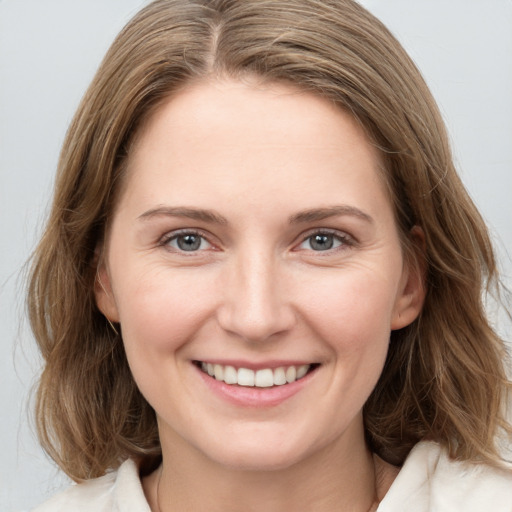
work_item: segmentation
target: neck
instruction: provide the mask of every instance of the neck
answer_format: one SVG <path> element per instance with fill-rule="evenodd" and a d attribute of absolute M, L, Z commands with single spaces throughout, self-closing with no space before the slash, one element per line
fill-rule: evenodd
<path fill-rule="evenodd" d="M 282 512 L 292 510 L 300 510 L 320 512 L 348 511 L 355 512 L 367 512 L 376 509 L 378 498 L 382 497 L 392 480 L 382 461 L 378 461 L 376 470 L 375 460 L 367 449 L 362 431 L 357 433 L 356 438 L 352 435 L 329 444 L 311 456 L 282 469 L 259 471 L 225 467 L 215 462 L 175 439 L 170 443 L 162 443 L 164 456 L 162 466 L 143 482 L 147 498 L 153 512 L 172 512 L 183 510 L 190 512 L 223 512 L 234 509 L 255 512 Z"/>

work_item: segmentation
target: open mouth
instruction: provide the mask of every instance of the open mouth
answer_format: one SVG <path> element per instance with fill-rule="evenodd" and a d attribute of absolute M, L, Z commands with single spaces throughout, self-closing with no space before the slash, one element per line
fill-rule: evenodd
<path fill-rule="evenodd" d="M 198 361 L 193 362 L 202 372 L 219 381 L 221 381 L 229 385 L 235 385 L 247 387 L 256 387 L 265 388 L 290 384 L 303 378 L 319 366 L 317 363 L 294 366 L 294 365 L 275 368 L 266 368 L 255 370 L 244 368 L 238 368 L 228 365 L 215 364 Z"/>

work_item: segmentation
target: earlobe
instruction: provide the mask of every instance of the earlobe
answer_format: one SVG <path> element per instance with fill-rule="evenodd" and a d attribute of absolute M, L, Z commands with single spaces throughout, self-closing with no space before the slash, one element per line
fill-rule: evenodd
<path fill-rule="evenodd" d="M 423 307 L 426 293 L 425 270 L 425 237 L 422 229 L 418 226 L 414 226 L 410 233 L 414 254 L 406 260 L 400 293 L 396 300 L 391 325 L 391 330 L 396 330 L 405 327 L 413 322 L 419 315 Z"/>
<path fill-rule="evenodd" d="M 118 311 L 112 291 L 111 283 L 106 266 L 103 261 L 100 261 L 98 265 L 94 285 L 94 290 L 96 303 L 99 309 L 107 319 L 110 322 L 119 322 L 119 318 Z"/>

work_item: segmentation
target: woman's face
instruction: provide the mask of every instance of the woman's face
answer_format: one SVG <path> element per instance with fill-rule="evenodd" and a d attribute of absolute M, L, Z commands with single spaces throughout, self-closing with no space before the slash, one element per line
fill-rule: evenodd
<path fill-rule="evenodd" d="M 288 86 L 229 81 L 207 81 L 189 86 L 162 105 L 140 134 L 131 154 L 121 197 L 113 218 L 99 272 L 101 283 L 96 286 L 97 304 L 110 320 L 120 322 L 128 361 L 141 392 L 156 411 L 163 449 L 179 451 L 231 467 L 259 469 L 284 468 L 318 453 L 349 452 L 363 443 L 362 408 L 382 372 L 391 330 L 405 326 L 415 318 L 422 304 L 421 281 L 405 264 L 390 201 L 382 182 L 378 156 L 356 121 L 328 101 Z"/>

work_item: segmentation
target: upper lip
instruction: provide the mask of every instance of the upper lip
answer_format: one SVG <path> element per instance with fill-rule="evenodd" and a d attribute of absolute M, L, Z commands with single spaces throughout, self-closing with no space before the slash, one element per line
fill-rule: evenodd
<path fill-rule="evenodd" d="M 204 359 L 196 359 L 195 362 L 217 364 L 224 366 L 231 366 L 237 368 L 247 368 L 256 371 L 262 369 L 273 369 L 283 367 L 297 366 L 319 364 L 315 361 L 308 361 L 295 359 L 271 360 L 255 362 L 242 359 L 228 359 L 206 358 Z"/>

